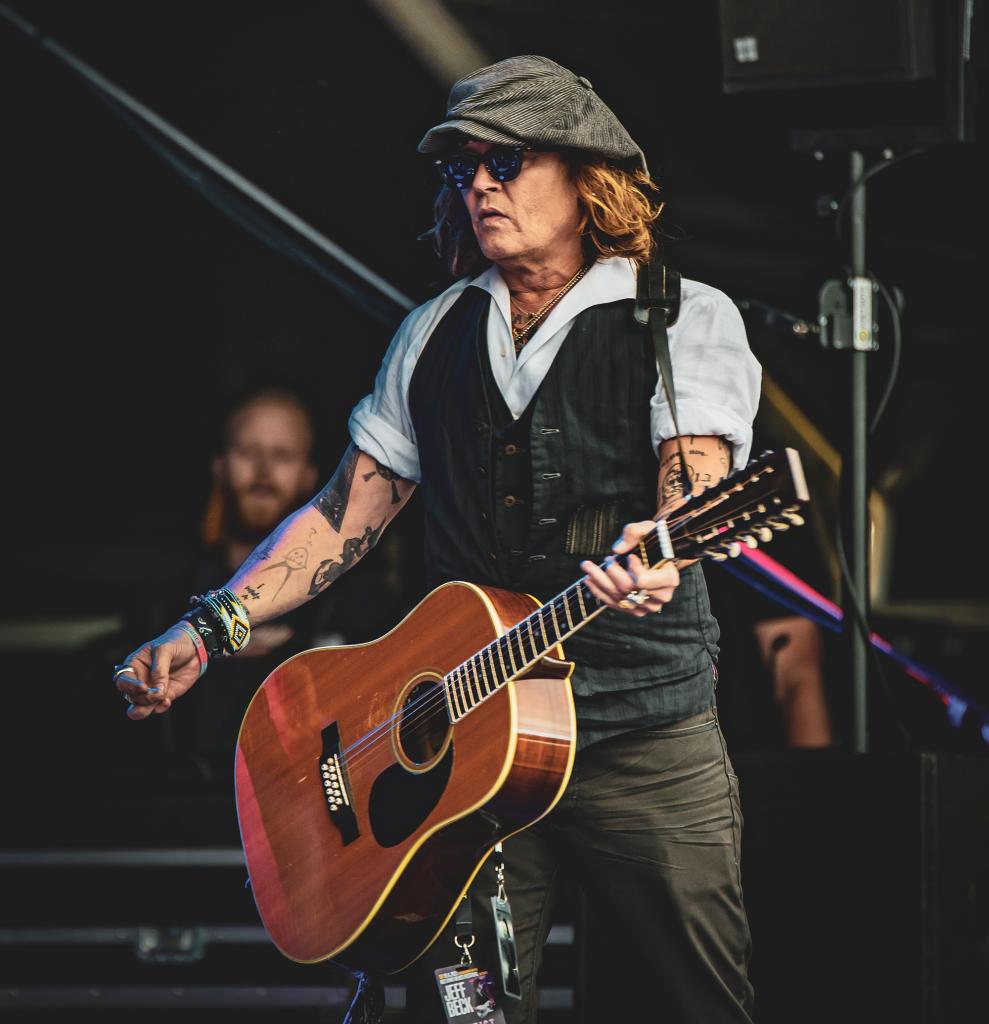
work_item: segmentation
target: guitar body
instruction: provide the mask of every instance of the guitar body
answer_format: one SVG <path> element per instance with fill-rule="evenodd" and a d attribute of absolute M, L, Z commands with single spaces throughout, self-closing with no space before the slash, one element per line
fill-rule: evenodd
<path fill-rule="evenodd" d="M 523 678 L 505 684 L 452 726 L 441 681 L 445 674 L 539 607 L 532 597 L 464 583 L 449 583 L 433 591 L 392 632 L 369 644 L 306 651 L 284 662 L 265 681 L 250 704 L 241 728 L 236 758 L 236 797 L 240 828 L 253 891 L 263 923 L 283 954 L 302 963 L 332 959 L 349 967 L 393 973 L 418 958 L 439 934 L 494 843 L 544 816 L 564 793 L 574 759 L 575 726 L 569 663 L 545 656 Z"/>

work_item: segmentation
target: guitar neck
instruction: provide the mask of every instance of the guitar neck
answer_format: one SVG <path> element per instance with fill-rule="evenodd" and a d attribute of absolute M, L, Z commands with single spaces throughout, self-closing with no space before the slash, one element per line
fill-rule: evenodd
<path fill-rule="evenodd" d="M 587 585 L 587 577 L 582 577 L 448 674 L 444 680 L 450 721 L 455 723 L 507 682 L 518 677 L 598 615 L 606 606 L 594 596 Z M 644 564 L 654 567 L 674 557 L 666 522 L 662 520 L 639 543 L 637 552 Z"/>
<path fill-rule="evenodd" d="M 798 510 L 809 498 L 798 453 L 788 447 L 779 452 L 767 452 L 713 486 L 687 500 L 667 521 L 662 520 L 639 542 L 637 552 L 643 563 L 653 568 L 673 558 L 686 559 L 734 557 L 743 543 L 752 548 L 771 539 L 774 532 L 802 524 Z M 443 680 L 450 722 L 456 722 L 508 682 L 519 676 L 605 609 L 589 590 L 584 576 L 450 672 Z"/>

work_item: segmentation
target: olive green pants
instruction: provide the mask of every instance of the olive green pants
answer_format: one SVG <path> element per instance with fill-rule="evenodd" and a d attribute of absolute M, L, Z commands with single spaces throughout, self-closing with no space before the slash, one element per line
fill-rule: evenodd
<path fill-rule="evenodd" d="M 579 754 L 566 792 L 551 814 L 504 843 L 507 891 L 513 914 L 523 999 L 500 999 L 508 1024 L 535 1024 L 537 1009 L 536 976 L 550 926 L 561 863 L 573 871 L 587 894 L 596 920 L 602 920 L 635 954 L 636 971 L 615 986 L 613 1022 L 640 1018 L 663 1024 L 746 1024 L 751 1021 L 753 991 L 747 977 L 750 939 L 740 880 L 741 815 L 737 782 L 713 708 L 673 725 L 641 730 L 594 744 Z M 406 1021 L 422 1024 L 444 1021 L 432 970 L 459 961 L 450 928 L 404 976 L 408 988 Z M 499 976 L 489 899 L 496 887 L 490 858 L 472 887 L 476 962 Z M 622 964 L 622 950 L 617 950 L 608 971 Z M 606 969 L 592 960 L 586 970 Z M 632 1005 L 638 1009 L 634 1017 L 624 1015 Z"/>

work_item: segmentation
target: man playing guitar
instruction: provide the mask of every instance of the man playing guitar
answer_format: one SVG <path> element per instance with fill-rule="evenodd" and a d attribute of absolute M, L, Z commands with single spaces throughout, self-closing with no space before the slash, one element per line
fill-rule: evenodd
<path fill-rule="evenodd" d="M 386 355 L 372 392 L 352 411 L 350 446 L 333 477 L 311 502 L 291 515 L 250 555 L 221 592 L 208 594 L 193 614 L 132 654 L 114 675 L 134 721 L 164 711 L 200 677 L 210 658 L 237 650 L 250 630 L 319 595 L 369 550 L 419 485 L 423 498 L 429 585 L 460 579 L 547 598 L 571 581 L 579 565 L 592 594 L 609 609 L 567 643 L 577 720 L 577 757 L 567 790 L 549 815 L 505 842 L 523 998 L 502 1006 L 511 1024 L 536 1020 L 535 977 L 548 931 L 560 857 L 574 864 L 591 899 L 600 901 L 650 963 L 649 993 L 663 992 L 664 1021 L 750 1022 L 749 933 L 741 892 L 739 788 L 715 716 L 717 634 L 700 565 L 643 566 L 637 542 L 656 526 L 653 517 L 684 501 L 684 480 L 699 492 L 747 461 L 761 378 L 737 310 L 721 291 L 686 279 L 669 339 L 679 415 L 672 413 L 649 333 L 631 317 L 639 270 L 657 258 L 653 229 L 661 208 L 641 150 L 586 80 L 545 58 L 525 55 L 484 68 L 454 84 L 445 120 L 427 132 L 418 149 L 433 158 L 443 182 L 435 207 L 434 240 L 457 282 L 405 318 Z M 445 934 L 409 970 L 408 1020 L 433 1022 L 440 1014 L 431 970 L 450 961 L 452 944 Z M 497 958 L 489 899 L 498 886 L 487 865 L 472 886 L 478 962 Z M 276 563 L 291 567 L 281 587 L 268 586 L 264 568 Z"/>

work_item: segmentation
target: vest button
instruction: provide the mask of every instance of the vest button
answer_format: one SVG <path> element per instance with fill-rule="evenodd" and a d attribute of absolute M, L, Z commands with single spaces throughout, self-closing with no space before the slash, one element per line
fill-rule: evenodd
<path fill-rule="evenodd" d="M 489 557 L 492 562 L 497 561 L 497 555 L 493 552 L 489 552 Z"/>
<path fill-rule="evenodd" d="M 483 477 L 487 475 L 487 471 L 486 467 L 482 466 L 478 466 L 477 469 L 479 475 Z"/>
<path fill-rule="evenodd" d="M 521 451 L 520 447 L 512 443 L 510 443 L 505 446 L 504 451 L 506 455 L 515 455 Z"/>
<path fill-rule="evenodd" d="M 512 495 L 507 495 L 503 500 L 503 505 L 508 508 L 512 507 L 519 503 L 521 500 Z"/>

